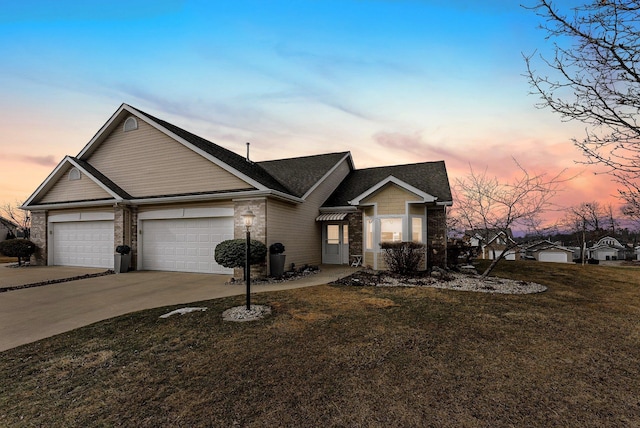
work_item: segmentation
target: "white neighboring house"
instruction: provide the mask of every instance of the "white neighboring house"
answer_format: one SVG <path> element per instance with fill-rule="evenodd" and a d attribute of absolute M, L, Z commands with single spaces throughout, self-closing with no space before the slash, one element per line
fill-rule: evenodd
<path fill-rule="evenodd" d="M 548 240 L 544 240 L 531 245 L 525 249 L 526 256 L 535 258 L 535 260 L 542 262 L 573 263 L 574 253 L 572 249 L 556 244 Z"/>
<path fill-rule="evenodd" d="M 12 235 L 15 237 L 17 234 L 19 228 L 18 225 L 7 219 L 0 217 L 0 241 L 3 241 L 7 239 L 7 237 Z"/>
<path fill-rule="evenodd" d="M 593 246 L 587 249 L 589 258 L 603 261 L 606 260 L 624 260 L 625 256 L 625 247 L 615 238 L 608 236 L 602 238 Z"/>
<path fill-rule="evenodd" d="M 517 250 L 511 229 L 507 229 L 506 232 L 498 229 L 492 229 L 488 230 L 482 229 L 464 231 L 470 245 L 477 248 L 477 258 L 493 260 L 499 257 L 505 251 L 507 247 L 512 247 L 505 255 L 505 260 L 516 260 Z M 490 237 L 485 244 L 486 237 Z"/>

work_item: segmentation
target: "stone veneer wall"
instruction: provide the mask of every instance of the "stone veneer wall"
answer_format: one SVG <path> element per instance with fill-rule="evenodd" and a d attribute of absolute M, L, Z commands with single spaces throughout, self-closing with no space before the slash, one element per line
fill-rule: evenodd
<path fill-rule="evenodd" d="M 137 207 L 123 206 L 116 206 L 114 209 L 114 250 L 119 245 L 127 245 L 131 247 L 131 268 L 135 270 L 137 266 Z"/>
<path fill-rule="evenodd" d="M 251 231 L 251 239 L 260 241 L 266 244 L 266 198 L 246 200 L 234 200 L 234 239 L 246 239 L 246 229 L 243 222 L 242 215 L 245 211 L 250 210 L 254 213 L 255 217 Z M 267 276 L 267 261 L 259 265 L 251 265 L 251 278 L 262 278 Z M 244 280 L 244 268 L 234 268 L 234 278 Z"/>
<path fill-rule="evenodd" d="M 31 263 L 35 265 L 47 265 L 48 261 L 47 238 L 48 232 L 47 211 L 31 211 L 31 231 L 30 240 L 36 244 L 38 248 L 31 258 Z"/>
<path fill-rule="evenodd" d="M 442 206 L 432 210 L 428 210 L 427 215 L 427 264 L 429 269 L 435 266 L 445 268 L 447 259 L 446 254 L 446 207 Z"/>
<path fill-rule="evenodd" d="M 349 264 L 353 263 L 351 257 L 355 255 L 360 255 L 364 256 L 363 246 L 363 214 L 362 209 L 358 209 L 358 211 L 354 213 L 349 213 L 347 217 L 348 225 L 349 229 L 348 233 L 349 245 Z M 364 257 L 363 258 L 363 264 L 364 262 Z"/>

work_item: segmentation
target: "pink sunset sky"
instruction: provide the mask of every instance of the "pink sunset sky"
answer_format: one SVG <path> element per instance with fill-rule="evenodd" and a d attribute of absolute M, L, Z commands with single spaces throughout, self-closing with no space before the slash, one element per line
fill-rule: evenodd
<path fill-rule="evenodd" d="M 76 155 L 123 102 L 161 118 L 243 155 L 248 140 L 253 161 L 350 150 L 357 168 L 438 160 L 445 160 L 452 185 L 472 167 L 506 179 L 518 171 L 512 157 L 529 170 L 553 175 L 566 168 L 568 176 L 580 175 L 567 184 L 555 203 L 564 206 L 593 201 L 618 205 L 616 187 L 607 175 L 595 175 L 596 169 L 575 163 L 584 159 L 570 141 L 586 132 L 580 123 L 564 123 L 549 111 L 534 108 L 538 99 L 529 93 L 522 54 L 549 53 L 549 43 L 537 28 L 538 18 L 512 0 L 485 2 L 457 0 L 447 2 L 360 0 L 346 1 L 249 1 L 217 2 L 168 0 L 131 2 L 111 1 L 81 5 L 74 1 L 46 2 L 15 2 L 4 6 L 0 19 L 0 49 L 3 53 L 0 71 L 0 203 L 23 202 L 66 155 Z"/>

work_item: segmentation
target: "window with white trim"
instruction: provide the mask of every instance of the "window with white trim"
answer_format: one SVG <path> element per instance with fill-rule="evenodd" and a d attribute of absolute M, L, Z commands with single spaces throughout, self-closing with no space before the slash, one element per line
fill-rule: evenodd
<path fill-rule="evenodd" d="M 402 217 L 392 217 L 388 218 L 380 218 L 380 242 L 402 242 L 403 238 L 403 221 Z"/>
<path fill-rule="evenodd" d="M 411 241 L 416 242 L 423 243 L 423 229 L 424 217 L 411 217 Z"/>
<path fill-rule="evenodd" d="M 366 217 L 365 220 L 365 248 L 368 250 L 373 250 L 374 240 L 374 219 L 371 217 Z"/>

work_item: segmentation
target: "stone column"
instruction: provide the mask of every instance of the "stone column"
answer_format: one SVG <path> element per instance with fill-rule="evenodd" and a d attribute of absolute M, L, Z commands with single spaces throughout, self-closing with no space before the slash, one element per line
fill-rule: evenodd
<path fill-rule="evenodd" d="M 30 240 L 37 245 L 37 250 L 31 258 L 31 264 L 38 265 L 48 265 L 48 249 L 47 245 L 48 239 L 48 215 L 47 211 L 31 211 L 31 229 Z"/>
<path fill-rule="evenodd" d="M 263 242 L 266 246 L 266 198 L 257 198 L 259 199 L 241 200 L 234 200 L 234 239 L 246 239 L 246 229 L 243 222 L 242 214 L 248 210 L 252 211 L 255 216 L 251 230 L 251 239 Z M 267 276 L 267 265 L 266 260 L 261 265 L 251 265 L 251 278 L 262 278 Z M 234 278 L 243 280 L 244 274 L 243 268 L 234 268 Z"/>
<path fill-rule="evenodd" d="M 429 269 L 435 266 L 446 268 L 447 257 L 446 252 L 446 207 L 440 206 L 433 209 L 427 209 L 427 265 Z"/>
<path fill-rule="evenodd" d="M 358 209 L 358 211 L 354 213 L 349 213 L 347 216 L 349 230 L 348 234 L 349 244 L 349 252 L 350 256 L 355 255 L 363 255 L 363 265 L 364 263 L 363 240 L 363 213 L 361 209 Z M 350 258 L 349 263 L 353 262 Z"/>

